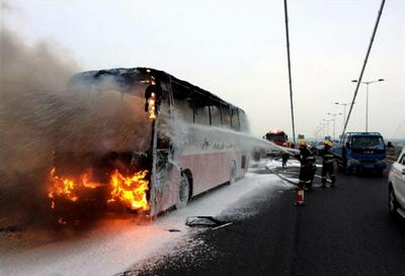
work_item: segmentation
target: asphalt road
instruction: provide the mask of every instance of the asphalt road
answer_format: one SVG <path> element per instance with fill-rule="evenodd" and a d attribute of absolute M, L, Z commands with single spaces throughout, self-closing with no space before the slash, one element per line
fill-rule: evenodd
<path fill-rule="evenodd" d="M 405 222 L 393 220 L 388 213 L 387 177 L 349 176 L 337 172 L 337 187 L 324 190 L 318 187 L 306 194 L 307 205 L 303 207 L 294 207 L 295 192 L 291 190 L 280 191 L 277 197 L 270 200 L 264 192 L 252 206 L 242 206 L 238 212 L 259 210 L 257 215 L 241 220 L 231 217 L 223 219 L 233 220 L 235 224 L 216 230 L 203 231 L 198 237 L 202 245 L 199 250 L 187 250 L 166 256 L 163 260 L 152 266 L 142 265 L 121 275 L 307 275 L 379 275 L 405 275 Z"/>

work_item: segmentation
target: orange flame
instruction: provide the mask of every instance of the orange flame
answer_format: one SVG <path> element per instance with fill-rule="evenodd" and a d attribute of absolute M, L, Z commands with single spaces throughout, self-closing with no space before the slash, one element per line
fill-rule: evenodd
<path fill-rule="evenodd" d="M 141 209 L 144 210 L 148 210 L 149 208 L 148 202 L 146 196 L 146 192 L 148 189 L 148 182 L 145 178 L 148 172 L 147 170 L 142 171 L 138 172 L 133 175 L 128 177 L 124 176 L 117 170 L 115 170 L 110 179 L 110 184 L 113 189 L 111 193 L 111 197 L 107 202 L 114 202 L 118 201 L 124 204 L 128 207 L 133 210 Z"/>
<path fill-rule="evenodd" d="M 52 167 L 50 174 L 50 179 L 51 187 L 48 196 L 51 200 L 51 208 L 55 210 L 55 203 L 54 199 L 57 197 L 62 197 L 71 201 L 75 202 L 79 200 L 79 189 L 83 187 L 93 189 L 98 187 L 102 185 L 101 183 L 91 182 L 92 175 L 92 171 L 90 169 L 80 176 L 79 181 L 72 177 L 61 177 L 56 174 L 56 167 Z"/>
<path fill-rule="evenodd" d="M 156 99 L 155 93 L 151 93 L 151 95 L 148 99 L 147 101 L 148 103 L 148 109 L 149 119 L 153 120 L 156 119 L 156 109 L 155 105 Z"/>
<path fill-rule="evenodd" d="M 79 198 L 75 193 L 74 189 L 77 186 L 72 178 L 66 178 L 60 177 L 56 175 L 56 168 L 52 168 L 51 172 L 50 173 L 50 178 L 52 186 L 51 189 L 48 194 L 49 198 L 53 199 L 58 196 L 60 197 L 62 196 L 65 198 L 74 202 L 76 202 Z M 51 208 L 54 209 L 55 207 L 55 203 L 52 199 Z"/>
<path fill-rule="evenodd" d="M 80 180 L 82 185 L 86 188 L 94 189 L 101 186 L 103 185 L 100 183 L 91 181 L 93 174 L 91 169 L 88 169 L 85 173 L 81 175 Z"/>
<path fill-rule="evenodd" d="M 111 190 L 107 203 L 117 202 L 126 206 L 132 210 L 149 210 L 149 206 L 146 195 L 149 182 L 145 179 L 148 172 L 147 170 L 138 172 L 130 176 L 124 176 L 116 169 L 111 176 L 108 184 Z M 51 200 L 51 210 L 56 208 L 55 198 L 64 198 L 73 202 L 77 202 L 80 198 L 80 193 L 85 189 L 94 189 L 103 185 L 102 183 L 94 182 L 92 180 L 92 170 L 90 169 L 86 170 L 80 177 L 64 177 L 56 175 L 56 169 L 55 167 L 51 169 L 50 176 L 51 187 L 48 196 Z"/>

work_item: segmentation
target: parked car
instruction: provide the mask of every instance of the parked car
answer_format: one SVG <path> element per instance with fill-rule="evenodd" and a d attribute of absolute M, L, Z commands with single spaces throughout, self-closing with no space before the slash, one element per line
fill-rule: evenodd
<path fill-rule="evenodd" d="M 396 162 L 393 163 L 390 170 L 388 178 L 389 180 L 388 185 L 389 183 L 389 212 L 394 216 L 400 215 L 405 218 L 405 146 L 401 152 Z"/>

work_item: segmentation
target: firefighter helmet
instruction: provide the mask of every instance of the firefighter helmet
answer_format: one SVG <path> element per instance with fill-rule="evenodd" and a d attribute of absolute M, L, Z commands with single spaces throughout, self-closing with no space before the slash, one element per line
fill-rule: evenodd
<path fill-rule="evenodd" d="M 307 141 L 303 139 L 299 141 L 299 146 L 302 146 L 307 147 L 308 145 Z"/>
<path fill-rule="evenodd" d="M 329 140 L 325 140 L 324 143 L 324 145 L 326 145 L 330 147 L 332 147 L 332 142 Z"/>

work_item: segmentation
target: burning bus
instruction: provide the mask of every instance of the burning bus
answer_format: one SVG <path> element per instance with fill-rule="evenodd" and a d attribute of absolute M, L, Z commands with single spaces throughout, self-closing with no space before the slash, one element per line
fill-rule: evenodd
<path fill-rule="evenodd" d="M 121 69 L 82 72 L 72 77 L 64 94 L 65 102 L 60 104 L 60 117 L 54 119 L 59 121 L 54 130 L 54 140 L 53 165 L 49 173 L 49 196 L 51 208 L 57 213 L 74 208 L 89 210 L 89 205 L 101 210 L 118 207 L 137 212 L 143 212 L 153 217 L 159 213 L 172 207 L 183 208 L 192 197 L 227 182 L 231 183 L 245 174 L 248 167 L 249 150 L 243 148 L 243 138 L 240 134 L 248 131 L 248 122 L 243 110 L 198 87 L 174 77 L 162 71 L 145 68 Z"/>

